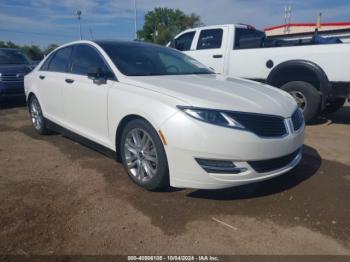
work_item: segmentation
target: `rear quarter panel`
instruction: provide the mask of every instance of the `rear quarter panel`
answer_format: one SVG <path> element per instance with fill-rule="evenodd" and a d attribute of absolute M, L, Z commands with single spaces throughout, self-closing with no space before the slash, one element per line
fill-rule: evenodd
<path fill-rule="evenodd" d="M 253 49 L 231 50 L 230 53 L 230 58 L 227 65 L 228 70 L 225 72 L 230 76 L 254 79 L 266 79 L 272 69 L 267 68 L 266 63 L 269 59 L 274 62 L 274 67 L 283 62 L 291 60 L 305 60 L 314 62 L 322 68 L 330 81 L 342 81 L 346 82 L 350 81 L 350 68 L 349 64 L 350 56 L 350 44 L 342 44 L 318 45 L 286 47 L 266 48 Z"/>

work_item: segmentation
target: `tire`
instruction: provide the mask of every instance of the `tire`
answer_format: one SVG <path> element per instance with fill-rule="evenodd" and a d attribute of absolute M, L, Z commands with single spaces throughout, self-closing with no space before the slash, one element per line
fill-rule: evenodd
<path fill-rule="evenodd" d="M 346 101 L 346 98 L 334 98 L 334 99 L 327 101 L 325 109 L 324 108 L 323 113 L 328 114 L 329 114 L 333 113 L 337 111 L 343 107 Z"/>
<path fill-rule="evenodd" d="M 42 110 L 40 104 L 38 100 L 35 96 L 32 96 L 30 99 L 28 106 L 29 106 L 29 111 L 32 122 L 32 124 L 35 129 L 39 134 L 44 135 L 50 134 L 51 132 L 47 127 L 47 121 L 44 117 L 42 113 Z"/>
<path fill-rule="evenodd" d="M 154 128 L 146 121 L 142 119 L 136 119 L 129 122 L 125 127 L 122 133 L 120 148 L 120 152 L 123 164 L 127 173 L 134 183 L 148 190 L 153 191 L 162 189 L 169 186 L 169 174 L 167 160 L 163 144 Z"/>
<path fill-rule="evenodd" d="M 285 91 L 286 91 L 292 95 L 303 112 L 305 120 L 307 123 L 314 119 L 320 114 L 320 110 L 321 96 L 316 88 L 311 84 L 307 82 L 301 81 L 293 81 L 285 84 L 280 88 Z"/>

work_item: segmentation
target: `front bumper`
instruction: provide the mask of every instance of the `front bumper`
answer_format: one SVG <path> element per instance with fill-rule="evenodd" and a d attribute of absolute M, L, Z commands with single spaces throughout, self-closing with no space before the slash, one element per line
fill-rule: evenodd
<path fill-rule="evenodd" d="M 183 113 L 179 112 L 160 127 L 167 141 L 165 148 L 168 160 L 171 186 L 182 188 L 217 189 L 232 187 L 265 180 L 278 176 L 287 172 L 293 168 L 300 162 L 302 155 L 301 150 L 284 166 L 268 172 L 259 173 L 247 162 L 254 161 L 274 159 L 289 155 L 301 148 L 304 140 L 304 124 L 298 131 L 294 132 L 290 131 L 286 136 L 279 138 L 261 138 L 250 132 L 239 130 L 220 127 L 194 120 Z M 197 163 L 196 158 L 207 159 L 232 161 L 234 165 L 244 171 L 238 174 L 210 173 L 206 171 Z"/>
<path fill-rule="evenodd" d="M 4 104 L 8 102 L 17 101 L 25 102 L 25 98 L 24 87 L 23 82 L 4 82 L 0 81 L 0 104 Z"/>

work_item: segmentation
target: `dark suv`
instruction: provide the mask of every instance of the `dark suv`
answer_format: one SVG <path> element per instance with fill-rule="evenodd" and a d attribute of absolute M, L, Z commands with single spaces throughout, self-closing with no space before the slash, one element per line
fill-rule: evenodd
<path fill-rule="evenodd" d="M 5 104 L 10 101 L 23 102 L 25 101 L 24 86 L 23 84 L 24 76 L 32 70 L 32 63 L 19 49 L 0 48 L 0 105 Z"/>

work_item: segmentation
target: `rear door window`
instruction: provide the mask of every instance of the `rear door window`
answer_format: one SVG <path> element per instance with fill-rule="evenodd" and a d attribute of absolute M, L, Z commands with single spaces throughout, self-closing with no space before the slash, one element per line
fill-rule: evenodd
<path fill-rule="evenodd" d="M 66 48 L 59 49 L 54 55 L 49 64 L 47 69 L 48 71 L 57 72 L 61 72 L 63 73 L 68 72 L 69 64 L 70 64 L 70 60 L 72 49 L 72 47 L 64 47 Z"/>
<path fill-rule="evenodd" d="M 192 42 L 195 35 L 195 34 L 194 30 L 193 32 L 189 32 L 182 35 L 176 39 L 175 40 L 175 48 L 181 51 L 187 51 L 191 49 Z"/>
<path fill-rule="evenodd" d="M 265 33 L 261 31 L 255 30 L 257 29 L 236 28 L 235 32 L 235 36 L 234 49 L 241 49 L 258 48 L 262 46 L 263 41 L 265 37 Z"/>
<path fill-rule="evenodd" d="M 221 48 L 223 35 L 223 29 L 205 29 L 207 30 L 202 30 L 199 37 L 197 46 L 197 50 L 208 49 L 217 49 Z"/>

